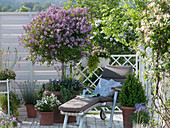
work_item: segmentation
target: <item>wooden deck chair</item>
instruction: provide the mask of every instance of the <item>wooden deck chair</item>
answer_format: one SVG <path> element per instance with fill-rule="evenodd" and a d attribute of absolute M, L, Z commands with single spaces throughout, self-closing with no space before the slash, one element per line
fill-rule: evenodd
<path fill-rule="evenodd" d="M 81 96 L 78 96 L 65 103 L 60 106 L 59 107 L 60 112 L 65 115 L 64 123 L 63 124 L 63 128 L 66 128 L 67 124 L 68 117 L 71 116 L 77 116 L 77 125 L 79 125 L 79 128 L 82 128 L 83 124 L 83 120 L 86 113 L 92 109 L 96 107 L 105 107 L 112 106 L 109 123 L 109 128 L 112 128 L 112 123 L 114 111 L 118 94 L 118 92 L 122 89 L 119 87 L 113 87 L 109 89 L 113 89 L 114 93 L 112 96 L 106 96 L 108 97 L 103 96 L 87 97 L 85 98 Z M 124 81 L 126 78 L 127 73 L 131 73 L 133 69 L 132 66 L 106 66 L 104 70 L 101 77 L 102 78 L 109 80 L 113 79 L 114 81 L 119 82 L 123 85 Z M 89 89 L 94 89 L 91 87 L 84 87 L 83 90 L 83 95 L 85 95 L 85 91 L 84 90 L 88 88 Z"/>

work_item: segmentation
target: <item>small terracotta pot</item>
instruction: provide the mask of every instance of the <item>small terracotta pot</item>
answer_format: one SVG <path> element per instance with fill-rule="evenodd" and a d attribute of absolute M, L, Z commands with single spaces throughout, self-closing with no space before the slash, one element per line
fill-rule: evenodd
<path fill-rule="evenodd" d="M 130 114 L 131 116 L 136 109 L 135 107 L 129 107 L 121 106 L 120 108 L 122 109 L 123 115 L 123 122 L 124 128 L 132 128 L 133 126 L 132 122 L 130 120 Z"/>
<path fill-rule="evenodd" d="M 53 125 L 54 120 L 53 116 L 54 118 L 54 112 L 39 112 L 40 116 L 40 125 Z"/>
<path fill-rule="evenodd" d="M 30 118 L 36 118 L 37 116 L 37 110 L 35 110 L 35 108 L 33 104 L 25 104 L 27 112 L 27 117 Z"/>

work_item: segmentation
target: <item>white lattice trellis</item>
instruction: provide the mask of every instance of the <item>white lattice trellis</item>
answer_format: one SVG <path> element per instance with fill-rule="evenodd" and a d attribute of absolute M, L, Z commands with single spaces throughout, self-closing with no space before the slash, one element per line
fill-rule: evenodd
<path fill-rule="evenodd" d="M 92 87 L 96 87 L 98 82 L 101 77 L 104 67 L 100 67 L 96 68 L 93 72 L 93 77 L 96 77 L 95 81 L 94 79 L 93 81 L 89 73 L 89 69 L 88 66 L 84 67 L 82 65 L 82 61 L 81 61 L 72 69 L 74 72 L 74 78 L 79 79 L 81 76 L 85 78 L 81 81 L 84 83 L 85 83 L 89 84 Z M 138 56 L 136 55 L 111 55 L 110 65 L 112 66 L 113 65 L 118 65 L 120 66 L 129 65 L 133 67 L 134 73 L 135 71 L 137 76 L 138 70 Z M 117 106 L 114 108 L 119 110 L 116 112 L 120 112 L 121 111 Z M 108 108 L 104 107 L 104 109 L 107 111 L 111 111 Z M 93 112 L 97 112 L 99 111 L 95 108 Z M 90 91 L 89 89 L 88 91 Z"/>
<path fill-rule="evenodd" d="M 81 75 L 82 76 L 85 78 L 81 81 L 84 83 L 89 83 L 90 85 L 91 86 L 96 87 L 99 79 L 101 78 L 101 73 L 102 75 L 103 69 L 105 67 L 100 67 L 96 68 L 93 72 L 94 77 L 96 77 L 96 78 L 93 82 L 90 77 L 91 77 L 89 73 L 89 69 L 88 66 L 84 67 L 81 66 L 82 62 L 81 60 L 74 68 L 73 70 L 74 72 L 74 78 L 79 79 Z M 138 56 L 136 55 L 111 55 L 110 65 L 112 66 L 113 65 L 117 65 L 121 66 L 128 65 L 132 66 L 134 70 L 134 73 L 135 71 L 137 76 L 138 66 Z M 96 73 L 100 71 L 101 72 L 100 74 Z"/>

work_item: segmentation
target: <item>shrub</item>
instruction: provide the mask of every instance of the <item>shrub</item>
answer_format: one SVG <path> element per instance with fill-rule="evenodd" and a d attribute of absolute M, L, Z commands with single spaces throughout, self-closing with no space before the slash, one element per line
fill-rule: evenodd
<path fill-rule="evenodd" d="M 143 89 L 142 84 L 139 80 L 139 78 L 137 78 L 132 74 L 127 74 L 127 78 L 124 83 L 122 87 L 122 91 L 121 89 L 119 97 L 120 103 L 120 105 L 123 106 L 130 107 L 134 107 L 136 103 L 145 103 L 146 101 L 146 97 Z"/>

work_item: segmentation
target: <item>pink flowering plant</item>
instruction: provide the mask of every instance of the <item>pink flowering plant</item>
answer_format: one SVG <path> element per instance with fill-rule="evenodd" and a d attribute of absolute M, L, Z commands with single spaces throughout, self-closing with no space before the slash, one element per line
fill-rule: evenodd
<path fill-rule="evenodd" d="M 90 55 L 95 56 L 106 58 L 109 58 L 110 56 L 109 52 L 106 50 L 106 48 L 103 49 L 99 46 L 95 47 L 94 47 Z"/>
<path fill-rule="evenodd" d="M 13 117 L 9 119 L 8 117 L 3 117 L 5 118 L 1 118 L 0 121 L 0 128 L 21 128 L 21 123 L 19 123 L 15 117 Z"/>
<path fill-rule="evenodd" d="M 89 71 L 92 76 L 92 71 L 96 69 L 97 68 L 99 63 L 100 63 L 100 61 L 99 57 L 105 58 L 109 58 L 110 56 L 109 52 L 105 49 L 107 48 L 102 49 L 99 45 L 98 47 L 94 47 L 90 53 L 89 52 L 88 63 Z"/>
<path fill-rule="evenodd" d="M 52 4 L 46 12 L 44 11 L 38 12 L 38 14 L 31 20 L 29 24 L 23 27 L 26 33 L 21 36 L 20 39 L 20 45 L 24 46 L 24 47 L 29 49 L 30 54 L 31 55 L 27 57 L 27 59 L 31 59 L 33 63 L 39 62 L 42 63 L 47 62 L 49 66 L 55 64 L 53 63 L 59 60 L 62 64 L 62 77 L 64 80 L 64 63 L 66 63 L 70 61 L 74 61 L 75 62 L 79 60 L 84 56 L 85 56 L 85 51 L 89 49 L 92 45 L 92 44 L 89 39 L 91 30 L 92 30 L 92 27 L 87 17 L 89 13 L 87 8 L 86 7 L 82 8 L 70 8 L 69 10 L 63 9 L 65 8 L 60 8 L 53 4 Z"/>
<path fill-rule="evenodd" d="M 159 122 L 163 122 L 160 125 L 163 127 L 170 127 L 169 119 L 170 112 L 168 108 L 169 108 L 170 104 L 170 99 L 166 93 L 170 91 L 168 87 L 169 84 L 167 79 L 169 78 L 170 74 L 170 56 L 169 51 L 170 51 L 169 47 L 170 41 L 169 36 L 170 38 L 170 10 L 169 12 L 170 5 L 168 1 L 168 0 L 151 0 L 147 3 L 146 8 L 142 13 L 142 18 L 140 22 L 139 27 L 135 29 L 138 33 L 139 46 L 138 47 L 144 59 L 143 58 L 143 63 L 146 63 L 145 69 L 146 69 L 145 77 L 148 81 L 152 82 L 152 86 L 150 87 L 154 90 L 153 92 L 153 96 L 151 99 L 154 106 L 151 106 L 151 109 L 155 111 L 157 115 L 155 116 L 159 117 Z M 153 120 L 153 118 L 151 122 L 155 122 Z M 159 103 L 158 105 L 158 101 L 160 101 Z"/>
<path fill-rule="evenodd" d="M 3 69 L 5 70 L 0 70 L 0 80 L 12 79 L 15 80 L 16 79 L 16 75 L 14 71 L 11 70 L 13 69 Z"/>

